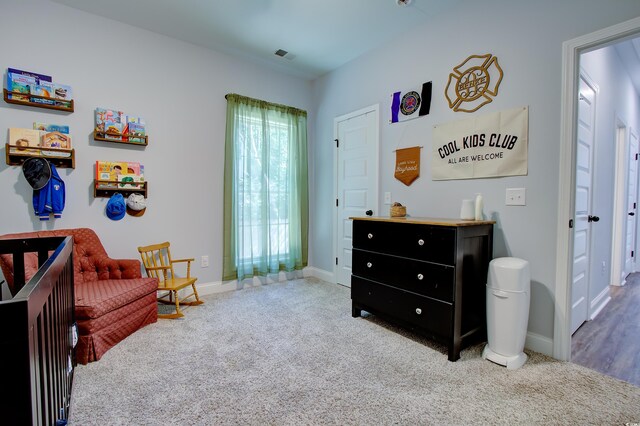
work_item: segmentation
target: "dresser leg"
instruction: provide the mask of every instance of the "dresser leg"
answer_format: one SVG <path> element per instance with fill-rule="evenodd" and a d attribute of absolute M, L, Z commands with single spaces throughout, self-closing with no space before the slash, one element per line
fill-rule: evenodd
<path fill-rule="evenodd" d="M 452 362 L 453 362 L 457 361 L 460 357 L 460 346 L 461 345 L 452 343 L 449 345 L 448 352 L 448 360 Z"/>
<path fill-rule="evenodd" d="M 352 317 L 356 318 L 361 316 L 361 309 L 356 308 L 354 304 L 352 304 Z"/>

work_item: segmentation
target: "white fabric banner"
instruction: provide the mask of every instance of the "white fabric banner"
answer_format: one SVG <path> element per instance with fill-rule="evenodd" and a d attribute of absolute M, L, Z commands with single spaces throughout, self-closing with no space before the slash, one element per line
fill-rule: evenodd
<path fill-rule="evenodd" d="M 528 174 L 528 107 L 521 107 L 482 116 L 434 126 L 433 131 L 432 170 L 432 180 L 445 180 L 524 175 Z"/>

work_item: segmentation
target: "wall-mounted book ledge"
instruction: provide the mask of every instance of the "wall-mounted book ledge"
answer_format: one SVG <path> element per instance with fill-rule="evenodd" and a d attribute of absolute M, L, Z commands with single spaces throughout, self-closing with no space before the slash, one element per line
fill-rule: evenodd
<path fill-rule="evenodd" d="M 75 168 L 75 153 L 74 149 L 67 149 L 48 147 L 31 147 L 26 148 L 21 146 L 11 145 L 7 143 L 5 146 L 6 158 L 6 165 L 20 166 L 27 159 L 31 157 L 40 157 L 45 158 L 51 163 L 60 168 Z"/>
<path fill-rule="evenodd" d="M 148 187 L 148 182 L 128 182 L 124 183 L 120 181 L 94 179 L 94 197 L 109 197 L 118 192 L 122 193 L 125 199 L 131 193 L 140 193 L 147 199 Z"/>
<path fill-rule="evenodd" d="M 49 97 L 23 93 L 19 92 L 9 91 L 5 88 L 3 90 L 5 102 L 12 104 L 55 110 L 69 112 L 74 112 L 74 100 L 62 100 Z M 36 98 L 36 102 L 32 100 Z"/>
<path fill-rule="evenodd" d="M 97 130 L 94 130 L 94 140 L 99 141 L 127 144 L 141 146 L 148 146 L 148 135 L 138 135 L 134 133 L 123 133 L 125 134 L 114 132 L 101 132 Z"/>

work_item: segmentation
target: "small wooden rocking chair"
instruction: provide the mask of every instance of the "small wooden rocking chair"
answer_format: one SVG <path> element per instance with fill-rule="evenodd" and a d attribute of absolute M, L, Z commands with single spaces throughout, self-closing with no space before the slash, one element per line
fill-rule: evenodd
<path fill-rule="evenodd" d="M 147 276 L 157 278 L 159 282 L 158 287 L 158 292 L 166 292 L 158 297 L 158 302 L 166 304 L 171 304 L 175 303 L 175 313 L 167 314 L 158 314 L 158 318 L 168 318 L 173 319 L 185 316 L 180 309 L 180 304 L 185 305 L 199 305 L 203 303 L 199 298 L 195 285 L 197 278 L 190 276 L 190 266 L 194 258 L 186 259 L 172 259 L 170 252 L 170 242 L 165 242 L 160 244 L 138 247 Z M 186 277 L 175 277 L 173 264 L 186 262 Z M 190 285 L 194 291 L 181 299 L 179 298 L 178 291 Z M 196 301 L 185 302 L 185 300 L 193 296 Z M 170 300 L 163 300 L 168 296 Z M 175 298 L 175 302 L 171 301 Z"/>

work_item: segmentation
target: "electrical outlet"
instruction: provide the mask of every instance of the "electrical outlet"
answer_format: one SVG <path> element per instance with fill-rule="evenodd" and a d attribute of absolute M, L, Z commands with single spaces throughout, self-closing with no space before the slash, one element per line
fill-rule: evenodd
<path fill-rule="evenodd" d="M 526 205 L 526 201 L 525 196 L 526 188 L 506 188 L 506 205 L 518 206 L 522 206 Z"/>
<path fill-rule="evenodd" d="M 602 261 L 601 268 L 601 272 L 603 276 L 606 272 L 606 262 L 604 261 Z"/>
<path fill-rule="evenodd" d="M 391 193 L 389 192 L 385 192 L 384 195 L 384 204 L 389 205 L 391 204 Z"/>
<path fill-rule="evenodd" d="M 209 265 L 209 256 L 202 256 L 201 259 L 201 267 L 204 268 L 208 267 Z"/>

